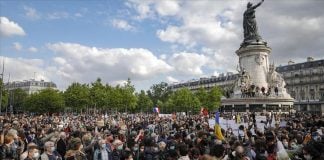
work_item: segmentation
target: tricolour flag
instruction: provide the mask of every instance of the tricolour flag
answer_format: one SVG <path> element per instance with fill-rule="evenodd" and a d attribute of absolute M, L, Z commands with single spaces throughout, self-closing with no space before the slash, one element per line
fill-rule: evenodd
<path fill-rule="evenodd" d="M 153 110 L 154 113 L 158 113 L 159 114 L 160 113 L 160 109 L 158 107 L 154 107 Z"/>

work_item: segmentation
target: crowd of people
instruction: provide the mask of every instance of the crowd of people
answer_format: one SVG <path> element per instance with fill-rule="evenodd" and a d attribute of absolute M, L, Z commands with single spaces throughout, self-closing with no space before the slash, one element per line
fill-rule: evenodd
<path fill-rule="evenodd" d="M 284 160 L 288 159 L 319 160 L 324 160 L 324 117 L 316 115 L 304 114 L 284 115 L 277 114 L 267 119 L 267 124 L 274 116 L 276 121 L 286 121 L 286 126 L 275 125 L 270 127 L 268 126 L 261 130 L 257 125 L 255 114 L 246 113 L 240 116 L 242 120 L 249 122 L 247 126 L 242 125 L 237 129 L 229 126 L 226 130 L 222 129 L 223 139 L 219 139 L 213 128 L 209 123 L 213 116 L 192 115 L 188 116 L 174 114 L 166 116 L 154 114 L 71 114 L 64 113 L 59 115 L 30 115 L 24 114 L 0 116 L 0 160 L 7 160 L 120 160 L 241 160 Z M 243 134 L 235 135 L 233 130 L 237 130 Z M 220 115 L 224 117 L 232 118 L 232 115 Z M 236 118 L 236 122 L 241 123 Z"/>

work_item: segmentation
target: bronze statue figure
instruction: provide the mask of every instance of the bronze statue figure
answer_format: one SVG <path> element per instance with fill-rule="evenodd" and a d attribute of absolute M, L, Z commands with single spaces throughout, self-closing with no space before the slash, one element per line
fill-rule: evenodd
<path fill-rule="evenodd" d="M 244 12 L 243 19 L 244 38 L 243 46 L 244 45 L 248 44 L 246 43 L 257 42 L 262 41 L 262 39 L 258 32 L 258 29 L 255 17 L 255 9 L 261 5 L 264 1 L 265 0 L 262 0 L 262 1 L 255 5 L 254 5 L 250 2 L 248 2 L 246 11 Z"/>

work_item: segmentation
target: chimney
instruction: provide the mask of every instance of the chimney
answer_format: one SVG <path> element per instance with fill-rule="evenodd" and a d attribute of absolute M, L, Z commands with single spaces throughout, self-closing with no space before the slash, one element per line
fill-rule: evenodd
<path fill-rule="evenodd" d="M 294 61 L 290 60 L 288 61 L 288 65 L 291 65 L 295 63 Z"/>
<path fill-rule="evenodd" d="M 314 60 L 314 58 L 312 57 L 307 57 L 307 62 L 310 62 Z"/>

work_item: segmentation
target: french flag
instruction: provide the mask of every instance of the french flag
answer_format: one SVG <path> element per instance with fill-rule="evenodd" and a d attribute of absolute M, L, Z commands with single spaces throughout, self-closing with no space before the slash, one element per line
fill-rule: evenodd
<path fill-rule="evenodd" d="M 158 107 L 154 107 L 153 110 L 154 113 L 158 113 L 159 114 L 160 113 L 160 109 Z"/>

